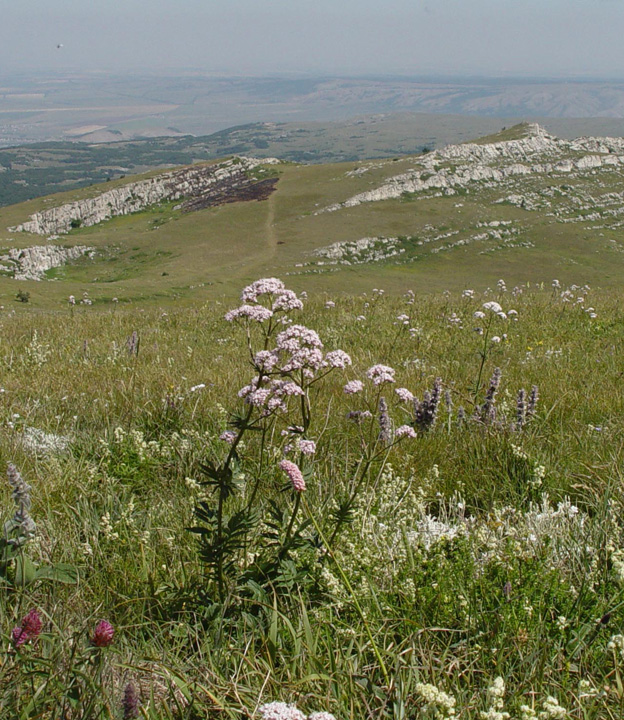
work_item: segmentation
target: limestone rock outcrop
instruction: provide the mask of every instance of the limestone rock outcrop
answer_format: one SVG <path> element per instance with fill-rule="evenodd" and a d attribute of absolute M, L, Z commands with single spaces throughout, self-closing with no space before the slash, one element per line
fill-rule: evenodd
<path fill-rule="evenodd" d="M 0 262 L 4 263 L 5 270 L 12 271 L 15 280 L 42 280 L 47 270 L 64 265 L 68 261 L 77 259 L 90 252 L 94 252 L 93 248 L 84 246 L 64 247 L 50 245 L 36 246 L 21 249 L 11 248 L 7 254 L 0 256 Z"/>
<path fill-rule="evenodd" d="M 413 169 L 390 178 L 380 187 L 358 194 L 342 202 L 320 209 L 317 213 L 336 211 L 343 207 L 353 207 L 364 203 L 399 198 L 403 195 L 433 191 L 439 194 L 452 195 L 477 183 L 487 187 L 504 186 L 518 177 L 554 173 L 579 173 L 624 166 L 624 138 L 578 138 L 572 141 L 559 139 L 549 134 L 537 124 L 527 125 L 526 136 L 519 139 L 489 143 L 469 143 L 458 145 L 450 145 L 417 158 Z"/>
<path fill-rule="evenodd" d="M 92 226 L 116 216 L 133 213 L 160 202 L 187 199 L 197 199 L 210 194 L 222 187 L 228 192 L 256 182 L 249 172 L 261 165 L 280 163 L 276 158 L 262 159 L 237 157 L 217 164 L 192 166 L 172 171 L 106 191 L 95 197 L 77 201 L 41 211 L 30 216 L 29 220 L 8 230 L 12 232 L 28 232 L 41 235 L 65 234 L 75 227 Z"/>

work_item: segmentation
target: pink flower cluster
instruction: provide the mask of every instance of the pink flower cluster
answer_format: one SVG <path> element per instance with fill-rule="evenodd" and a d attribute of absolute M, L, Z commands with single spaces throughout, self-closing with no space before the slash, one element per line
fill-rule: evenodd
<path fill-rule="evenodd" d="M 293 396 L 299 396 L 304 394 L 303 389 L 296 383 L 290 380 L 271 379 L 265 376 L 255 376 L 250 383 L 239 390 L 238 396 L 244 399 L 246 403 L 258 407 L 263 407 L 268 411 L 280 411 L 285 412 L 287 409 L 286 398 Z M 264 386 L 260 386 L 261 382 Z"/>
<path fill-rule="evenodd" d="M 94 634 L 91 640 L 92 645 L 99 648 L 107 647 L 111 645 L 114 637 L 115 632 L 113 627 L 107 620 L 101 620 L 97 625 L 95 629 Z"/>
<path fill-rule="evenodd" d="M 416 438 L 417 436 L 416 432 L 412 426 L 408 425 L 402 425 L 395 430 L 395 437 L 398 439 L 403 437 Z"/>
<path fill-rule="evenodd" d="M 36 640 L 42 629 L 42 621 L 40 615 L 35 609 L 31 609 L 28 613 L 22 620 L 20 626 L 16 626 L 12 631 L 11 636 L 13 643 L 16 648 L 21 646 L 30 641 Z"/>
<path fill-rule="evenodd" d="M 346 383 L 344 387 L 344 392 L 347 394 L 354 394 L 358 393 L 362 391 L 364 387 L 362 381 L 358 380 L 353 380 Z"/>
<path fill-rule="evenodd" d="M 343 369 L 352 364 L 351 357 L 345 352 L 341 350 L 335 350 L 327 353 L 323 362 L 323 367 L 330 367 L 339 369 Z"/>
<path fill-rule="evenodd" d="M 277 278 L 262 278 L 245 287 L 240 295 L 243 302 L 257 302 L 260 295 L 278 295 L 283 293 L 286 289 L 283 282 Z"/>
<path fill-rule="evenodd" d="M 231 322 L 241 319 L 247 319 L 259 322 L 263 322 L 273 316 L 273 312 L 269 309 L 261 305 L 251 305 L 245 304 L 237 308 L 229 311 L 228 311 L 225 316 L 226 321 Z"/>
<path fill-rule="evenodd" d="M 276 338 L 276 348 L 278 352 L 288 353 L 289 357 L 281 368 L 282 372 L 290 372 L 301 369 L 312 371 L 318 370 L 322 366 L 323 358 L 322 348 L 323 344 L 316 332 L 302 325 L 295 324 L 278 334 Z M 306 373 L 309 377 L 311 372 Z"/>
<path fill-rule="evenodd" d="M 400 387 L 402 388 L 396 388 L 395 391 L 401 402 L 413 402 L 414 398 L 413 394 L 406 388 Z"/>
<path fill-rule="evenodd" d="M 285 290 L 273 301 L 272 310 L 275 312 L 281 310 L 286 312 L 295 310 L 299 310 L 303 308 L 303 303 L 292 290 Z"/>
<path fill-rule="evenodd" d="M 376 386 L 386 383 L 391 383 L 395 382 L 395 371 L 393 368 L 381 364 L 377 364 L 368 369 L 367 376 Z"/>
<path fill-rule="evenodd" d="M 301 492 L 305 491 L 306 487 L 305 481 L 302 473 L 299 467 L 294 463 L 284 458 L 279 464 L 280 469 L 285 472 L 291 482 L 293 489 L 297 492 Z"/>

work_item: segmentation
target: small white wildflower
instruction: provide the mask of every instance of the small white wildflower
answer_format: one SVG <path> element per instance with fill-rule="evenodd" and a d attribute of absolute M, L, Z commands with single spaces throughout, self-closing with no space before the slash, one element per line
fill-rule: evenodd
<path fill-rule="evenodd" d="M 297 709 L 295 705 L 290 705 L 283 702 L 276 701 L 268 704 L 262 705 L 259 710 L 263 720 L 306 720 L 306 716 L 301 711 Z"/>
<path fill-rule="evenodd" d="M 559 705 L 558 699 L 549 695 L 543 703 L 543 710 L 539 714 L 539 720 L 564 720 L 567 715 L 566 709 Z"/>

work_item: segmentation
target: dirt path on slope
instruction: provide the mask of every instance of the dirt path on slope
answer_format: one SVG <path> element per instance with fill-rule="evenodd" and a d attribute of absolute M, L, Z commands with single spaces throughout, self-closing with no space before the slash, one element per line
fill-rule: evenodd
<path fill-rule="evenodd" d="M 267 202 L 267 212 L 265 224 L 265 233 L 268 247 L 274 252 L 278 243 L 277 235 L 274 224 L 275 216 L 275 194 L 272 192 L 268 197 Z"/>

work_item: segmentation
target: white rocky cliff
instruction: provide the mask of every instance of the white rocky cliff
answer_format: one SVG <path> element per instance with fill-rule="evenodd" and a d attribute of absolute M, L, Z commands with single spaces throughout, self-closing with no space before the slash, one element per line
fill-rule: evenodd
<path fill-rule="evenodd" d="M 13 248 L 9 250 L 7 254 L 0 256 L 1 268 L 13 274 L 15 280 L 43 280 L 45 272 L 53 268 L 62 266 L 69 261 L 77 259 L 88 253 L 94 252 L 94 249 L 86 246 L 62 247 L 52 245 L 36 246 L 21 249 Z"/>
<path fill-rule="evenodd" d="M 193 166 L 165 173 L 104 192 L 96 197 L 81 200 L 45 210 L 31 215 L 28 221 L 8 230 L 12 232 L 28 232 L 41 235 L 60 234 L 68 233 L 73 227 L 92 226 L 116 216 L 133 213 L 160 202 L 207 196 L 224 185 L 229 189 L 242 187 L 251 183 L 249 173 L 259 165 L 278 164 L 279 160 L 272 158 L 259 160 L 251 158 L 239 157 L 216 164 Z"/>

